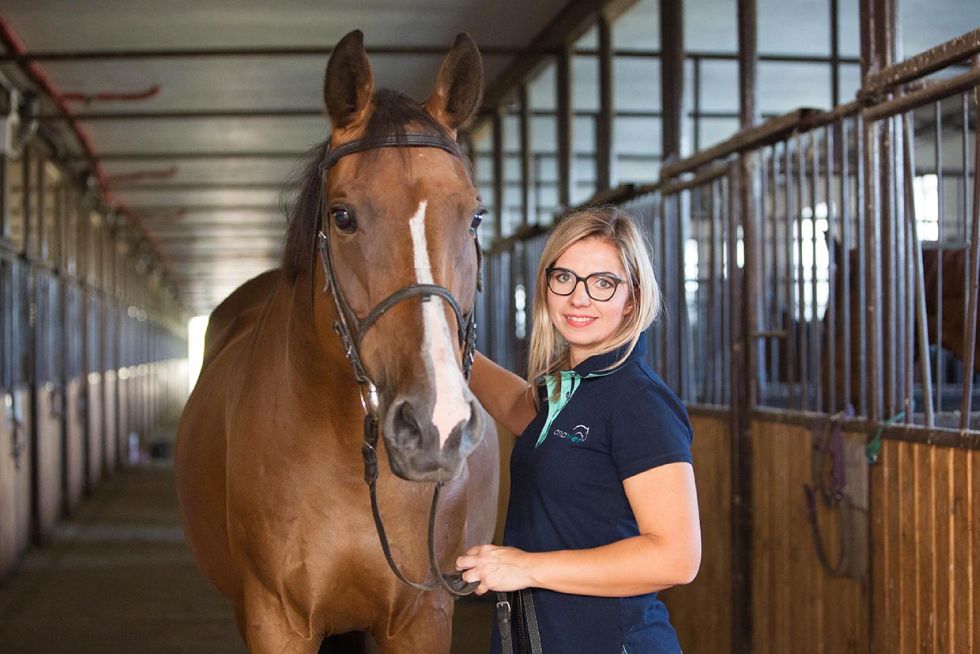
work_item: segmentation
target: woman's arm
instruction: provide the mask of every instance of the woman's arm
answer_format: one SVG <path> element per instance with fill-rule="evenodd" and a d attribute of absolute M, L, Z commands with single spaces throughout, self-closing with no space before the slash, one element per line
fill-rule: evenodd
<path fill-rule="evenodd" d="M 536 415 L 536 407 L 534 401 L 534 388 L 523 379 L 491 361 L 477 351 L 471 373 L 470 388 L 480 402 L 495 420 L 515 435 L 520 435 Z"/>
<path fill-rule="evenodd" d="M 515 548 L 484 545 L 473 548 L 465 555 L 457 559 L 457 568 L 465 571 L 463 577 L 466 581 L 479 581 L 478 595 L 491 590 L 507 592 L 529 587 L 544 588 L 560 592 L 595 596 L 622 597 L 654 592 L 693 580 L 700 565 L 701 541 L 693 468 L 689 463 L 681 462 L 653 468 L 624 480 L 624 487 L 638 524 L 640 535 L 592 549 L 530 553 Z"/>

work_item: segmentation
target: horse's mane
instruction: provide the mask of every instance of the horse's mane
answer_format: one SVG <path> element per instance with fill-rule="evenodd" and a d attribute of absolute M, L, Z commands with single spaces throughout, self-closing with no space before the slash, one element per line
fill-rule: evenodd
<path fill-rule="evenodd" d="M 288 214 L 288 224 L 281 266 L 287 278 L 292 283 L 305 268 L 311 273 L 316 259 L 316 237 L 321 197 L 321 179 L 319 166 L 330 146 L 329 138 L 313 148 L 308 155 L 307 162 L 295 179 L 301 190 Z M 374 109 L 369 119 L 362 138 L 370 139 L 393 136 L 399 139 L 406 134 L 406 127 L 412 125 L 412 133 L 430 133 L 449 137 L 445 129 L 427 113 L 422 105 L 396 91 L 381 89 L 374 94 Z M 364 156 L 375 156 L 379 150 L 364 151 Z"/>

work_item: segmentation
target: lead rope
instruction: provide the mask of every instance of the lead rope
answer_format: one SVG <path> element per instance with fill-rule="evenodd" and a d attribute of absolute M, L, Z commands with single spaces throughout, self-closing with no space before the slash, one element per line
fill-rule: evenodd
<path fill-rule="evenodd" d="M 518 654 L 542 654 L 543 650 L 540 635 L 531 589 L 518 590 L 515 600 L 518 605 L 519 613 L 518 629 L 521 635 L 521 639 Z M 514 654 L 513 634 L 511 629 L 512 607 L 509 594 L 497 592 L 497 623 L 501 644 L 501 654 Z M 528 635 L 530 652 L 526 651 L 524 635 Z"/>

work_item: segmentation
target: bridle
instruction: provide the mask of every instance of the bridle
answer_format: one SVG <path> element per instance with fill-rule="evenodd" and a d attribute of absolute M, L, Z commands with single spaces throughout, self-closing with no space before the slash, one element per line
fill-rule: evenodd
<path fill-rule="evenodd" d="M 342 157 L 367 150 L 388 147 L 432 147 L 441 149 L 462 160 L 462 155 L 457 144 L 445 136 L 428 134 L 410 133 L 396 136 L 352 140 L 334 148 L 329 146 L 319 166 L 321 181 L 318 208 L 318 224 L 317 243 L 324 269 L 325 281 L 324 293 L 331 291 L 338 317 L 332 327 L 342 341 L 345 354 L 352 366 L 354 377 L 360 388 L 361 402 L 365 414 L 362 453 L 365 481 L 369 488 L 373 516 L 381 545 L 389 566 L 399 580 L 414 588 L 425 591 L 442 588 L 457 597 L 474 592 L 477 584 L 463 581 L 460 573 L 442 574 L 439 569 L 434 546 L 435 518 L 442 482 L 437 482 L 433 492 L 428 524 L 428 554 L 430 570 L 436 581 L 421 583 L 409 580 L 394 561 L 378 505 L 376 486 L 378 475 L 377 445 L 379 436 L 380 404 L 377 387 L 366 372 L 359 351 L 365 333 L 391 308 L 402 301 L 418 296 L 424 302 L 437 295 L 448 303 L 456 317 L 458 338 L 462 351 L 462 373 L 467 382 L 475 355 L 476 341 L 475 305 L 465 316 L 459 303 L 447 288 L 436 284 L 411 284 L 396 291 L 377 304 L 364 319 L 358 319 L 350 307 L 339 286 L 332 262 L 329 245 L 330 226 L 324 223 L 324 204 L 323 191 L 329 169 Z M 476 290 L 482 291 L 482 254 L 475 228 L 471 228 L 477 255 Z"/>

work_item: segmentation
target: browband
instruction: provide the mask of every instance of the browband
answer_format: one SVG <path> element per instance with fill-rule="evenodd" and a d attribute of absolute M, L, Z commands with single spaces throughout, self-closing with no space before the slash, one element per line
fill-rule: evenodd
<path fill-rule="evenodd" d="M 391 135 L 369 139 L 356 139 L 328 150 L 319 166 L 321 174 L 328 170 L 341 158 L 347 155 L 367 150 L 385 147 L 433 147 L 441 149 L 461 159 L 462 154 L 457 143 L 445 137 L 431 134 L 410 133 L 401 135 Z"/>

